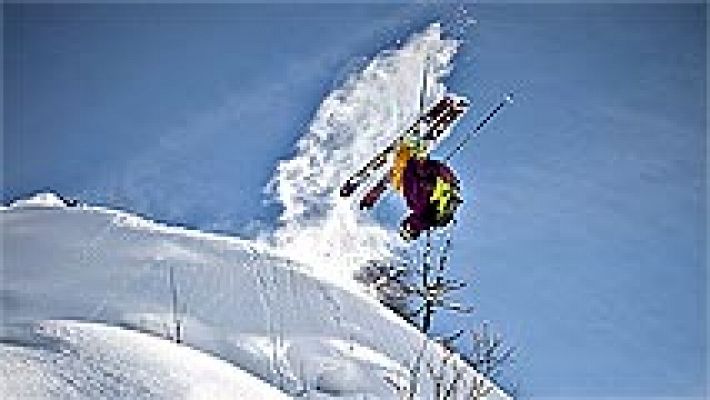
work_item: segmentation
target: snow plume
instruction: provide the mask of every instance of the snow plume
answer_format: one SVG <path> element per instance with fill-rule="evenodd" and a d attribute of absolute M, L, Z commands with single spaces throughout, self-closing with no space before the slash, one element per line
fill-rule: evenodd
<path fill-rule="evenodd" d="M 338 195 L 339 187 L 347 178 L 400 133 L 419 114 L 419 99 L 423 70 L 427 70 L 428 87 L 425 97 L 427 103 L 437 100 L 447 91 L 441 80 L 448 74 L 458 46 L 457 40 L 443 39 L 441 26 L 437 22 L 396 48 L 383 51 L 376 55 L 363 70 L 352 74 L 342 86 L 330 92 L 322 102 L 305 134 L 299 139 L 295 156 L 279 163 L 268 189 L 284 207 L 280 220 L 281 225 L 272 238 L 278 248 L 291 257 L 313 267 L 315 274 L 341 283 L 350 281 L 354 270 L 367 260 L 387 258 L 397 239 L 392 230 L 379 226 L 367 214 L 357 210 L 358 194 L 344 200 Z"/>

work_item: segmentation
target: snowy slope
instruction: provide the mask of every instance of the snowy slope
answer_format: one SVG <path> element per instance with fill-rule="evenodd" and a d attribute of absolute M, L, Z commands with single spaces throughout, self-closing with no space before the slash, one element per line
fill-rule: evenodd
<path fill-rule="evenodd" d="M 279 399 L 288 397 L 280 391 L 229 363 L 185 346 L 135 331 L 93 323 L 63 320 L 59 321 L 46 321 L 24 326 L 25 332 L 15 336 L 16 341 L 6 341 L 0 349 L 2 380 L 0 388 L 6 399 L 78 398 L 95 399 L 103 398 L 200 399 Z"/>
<path fill-rule="evenodd" d="M 363 294 L 344 289 L 302 273 L 309 269 L 257 243 L 161 225 L 126 213 L 94 207 L 64 207 L 50 194 L 0 210 L 3 241 L 2 336 L 2 390 L 21 399 L 36 394 L 41 398 L 96 398 L 94 390 L 106 390 L 107 397 L 216 398 L 202 395 L 217 386 L 235 389 L 219 393 L 232 398 L 278 398 L 280 392 L 312 398 L 397 398 L 384 376 L 401 382 L 409 380 L 406 369 L 417 361 L 441 364 L 443 349 L 428 343 L 423 349 L 421 335 L 387 310 Z M 163 339 L 171 332 L 171 298 L 168 283 L 168 268 L 174 268 L 184 322 L 184 346 Z M 432 398 L 432 381 L 427 373 L 420 374 L 420 398 Z M 493 388 L 487 399 L 507 398 L 504 394 Z M 476 376 L 471 369 L 458 367 L 468 377 Z M 270 383 L 266 388 L 258 378 Z"/>

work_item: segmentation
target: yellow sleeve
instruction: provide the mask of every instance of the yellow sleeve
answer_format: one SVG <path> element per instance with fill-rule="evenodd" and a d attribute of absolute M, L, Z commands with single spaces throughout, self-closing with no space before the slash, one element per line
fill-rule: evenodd
<path fill-rule="evenodd" d="M 390 172 L 390 178 L 392 186 L 397 190 L 401 192 L 403 191 L 403 173 L 408 161 L 412 156 L 412 151 L 406 143 L 402 142 L 399 145 L 396 151 L 394 160 L 392 168 Z"/>

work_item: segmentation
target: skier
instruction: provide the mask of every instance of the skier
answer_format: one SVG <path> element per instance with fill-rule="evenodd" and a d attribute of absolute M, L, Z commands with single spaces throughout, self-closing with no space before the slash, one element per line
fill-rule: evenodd
<path fill-rule="evenodd" d="M 463 202 L 460 193 L 459 182 L 451 168 L 443 162 L 429 158 L 425 142 L 428 138 L 424 137 L 405 139 L 396 147 L 393 165 L 390 171 L 390 184 L 402 194 L 411 213 L 403 221 L 400 228 L 400 235 L 406 240 L 416 239 L 422 231 L 429 230 L 438 227 L 444 227 L 451 222 L 458 207 Z M 448 160 L 466 144 L 469 140 L 477 135 L 481 128 L 507 104 L 512 103 L 514 94 L 510 93 L 448 154 L 443 160 Z M 377 196 L 381 189 L 377 189 L 373 194 Z M 368 198 L 368 204 L 373 202 Z"/>
<path fill-rule="evenodd" d="M 360 209 L 369 209 L 373 207 L 384 192 L 391 187 L 401 194 L 411 212 L 401 225 L 400 234 L 406 240 L 416 239 L 422 231 L 446 226 L 453 218 L 455 212 L 461 202 L 458 181 L 453 171 L 441 161 L 430 159 L 429 156 L 439 137 L 457 121 L 468 110 L 469 102 L 465 98 L 448 95 L 439 101 L 426 112 L 408 129 L 388 146 L 377 154 L 364 166 L 353 174 L 341 187 L 340 194 L 344 197 L 350 196 L 379 169 L 386 164 L 391 155 L 392 164 L 389 170 L 364 196 L 360 202 Z"/>
<path fill-rule="evenodd" d="M 402 143 L 397 150 L 390 174 L 390 184 L 402 194 L 408 207 L 411 212 L 403 221 L 400 227 L 400 235 L 407 241 L 415 239 L 424 231 L 439 227 L 444 227 L 451 222 L 458 207 L 462 202 L 458 180 L 451 168 L 441 161 L 427 157 L 425 152 L 419 147 L 419 143 L 410 141 L 409 143 Z"/>
<path fill-rule="evenodd" d="M 512 94 L 510 94 L 481 121 L 442 161 L 429 158 L 430 153 L 443 133 L 453 125 L 470 108 L 468 100 L 459 96 L 446 95 L 421 115 L 417 121 L 346 180 L 340 188 L 340 197 L 349 197 L 360 187 L 370 180 L 373 174 L 385 165 L 393 155 L 391 169 L 373 186 L 369 189 L 360 201 L 360 209 L 371 209 L 390 186 L 399 191 L 411 211 L 403 221 L 400 227 L 400 235 L 407 241 L 415 239 L 424 231 L 447 226 L 453 219 L 455 213 L 462 201 L 460 194 L 459 182 L 454 173 L 445 163 L 471 139 L 477 136 L 481 128 L 486 124 L 508 103 L 512 103 Z M 419 106 L 423 109 L 424 102 L 422 94 Z"/>

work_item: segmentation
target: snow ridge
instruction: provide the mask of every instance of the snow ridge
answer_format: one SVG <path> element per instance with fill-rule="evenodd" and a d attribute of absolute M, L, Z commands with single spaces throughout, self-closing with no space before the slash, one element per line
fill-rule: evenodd
<path fill-rule="evenodd" d="M 26 199 L 20 199 L 12 203 L 9 207 L 14 208 L 65 208 L 67 205 L 63 199 L 55 193 L 51 192 L 39 192 Z"/>
<path fill-rule="evenodd" d="M 317 399 L 394 398 L 392 390 L 385 382 L 385 376 L 403 380 L 412 361 L 421 357 L 437 365 L 443 361 L 443 348 L 431 344 L 422 350 L 423 336 L 381 305 L 336 286 L 302 273 L 303 266 L 247 241 L 167 227 L 122 212 L 86 206 L 48 209 L 9 207 L 0 211 L 4 248 L 0 335 L 0 389 L 11 398 L 97 398 L 97 391 L 108 390 L 118 398 L 209 398 L 210 380 L 204 380 L 204 391 L 192 395 L 171 371 L 177 371 L 201 380 L 199 371 L 191 368 L 192 353 L 179 350 L 187 347 L 209 353 L 291 395 Z M 168 276 L 173 270 L 178 291 L 177 308 L 183 329 L 181 346 L 169 342 L 175 333 Z M 431 398 L 432 382 L 423 375 L 420 398 Z M 97 360 L 106 360 L 106 374 L 92 376 Z M 166 345 L 155 352 L 131 351 L 153 346 L 155 339 Z M 205 361 L 205 369 L 225 371 L 218 376 L 229 375 L 224 368 Z M 496 392 L 488 399 L 506 399 L 505 395 Z M 476 376 L 474 371 L 462 364 L 467 375 Z M 23 376 L 35 377 L 24 386 Z M 275 398 L 245 395 L 236 398 Z"/>

